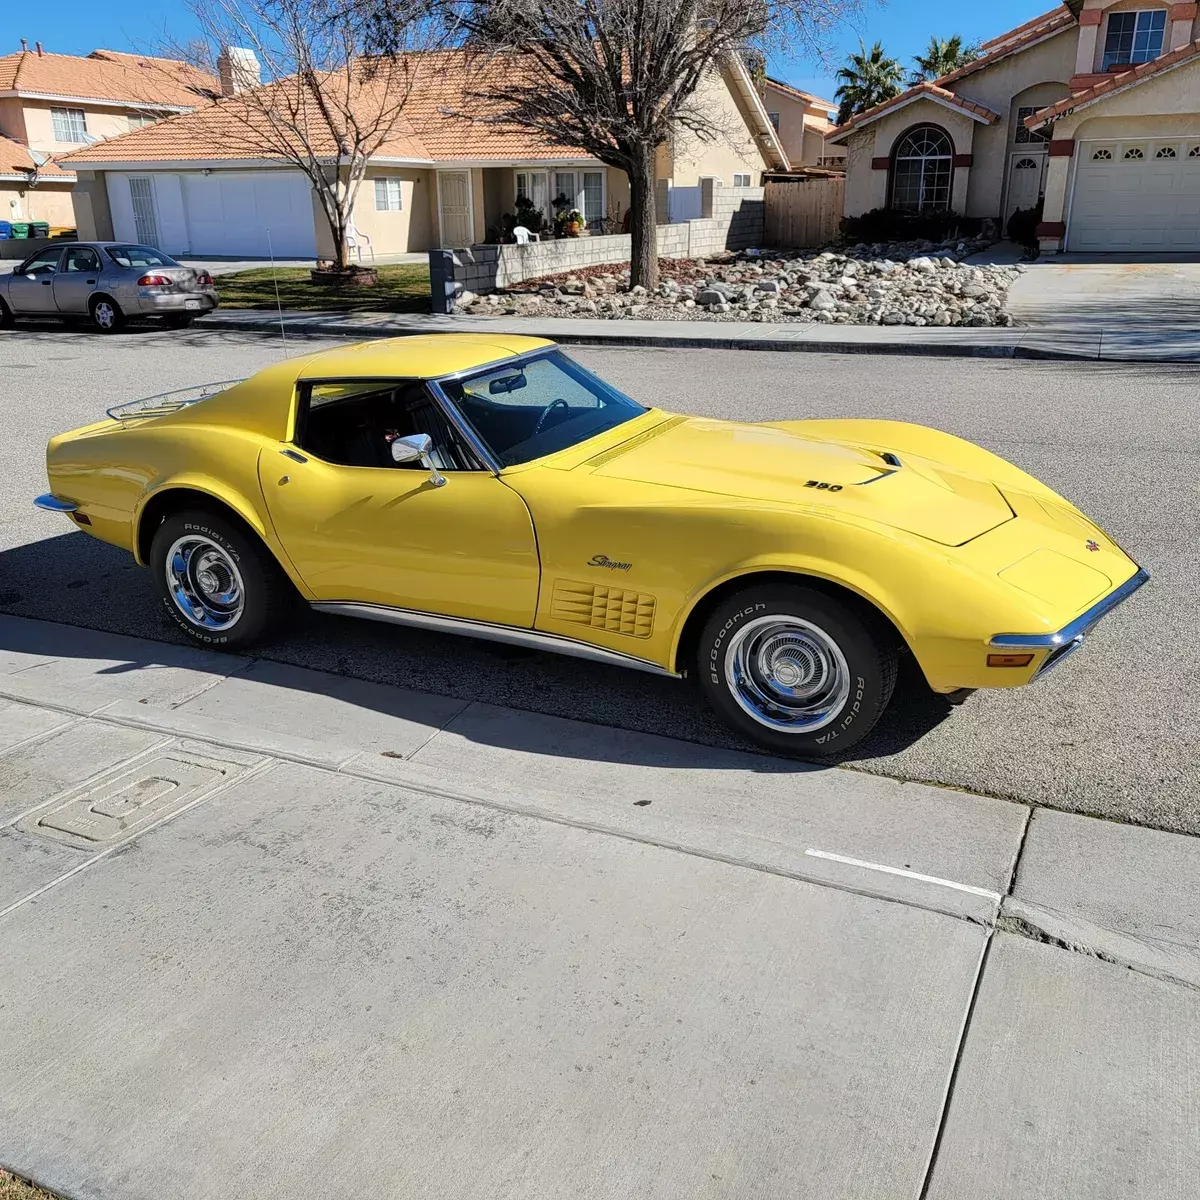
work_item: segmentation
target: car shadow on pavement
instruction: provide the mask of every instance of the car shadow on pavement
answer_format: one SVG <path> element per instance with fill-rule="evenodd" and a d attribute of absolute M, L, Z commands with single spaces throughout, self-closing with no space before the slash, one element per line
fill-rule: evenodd
<path fill-rule="evenodd" d="M 737 737 L 712 714 L 689 683 L 571 658 L 466 638 L 305 612 L 282 637 L 243 656 L 328 673 L 288 676 L 284 685 L 336 696 L 346 678 L 385 686 L 380 689 L 358 689 L 350 699 L 386 714 L 399 715 L 394 688 L 522 710 L 654 737 L 556 738 L 554 753 L 629 762 L 631 755 L 649 765 L 750 769 L 763 772 L 802 771 L 894 755 L 917 741 L 954 713 L 953 706 L 929 690 L 909 654 L 903 655 L 895 699 L 871 736 L 847 753 L 808 763 L 767 755 Z M 70 533 L 0 551 L 0 613 L 195 649 L 161 611 L 147 575 L 126 553 L 81 533 Z M 471 724 L 506 749 L 545 751 L 545 732 L 512 721 Z M 66 644 L 58 648 L 53 637 L 36 647 L 39 653 L 111 659 L 115 652 L 100 639 L 58 635 Z M 125 642 L 120 652 L 129 658 L 107 672 L 147 669 L 187 657 L 164 649 L 149 657 L 145 646 Z M 7 630 L 0 638 L 0 649 L 29 651 L 35 647 L 5 644 L 14 638 Z M 674 747 L 657 739 L 676 739 Z"/>

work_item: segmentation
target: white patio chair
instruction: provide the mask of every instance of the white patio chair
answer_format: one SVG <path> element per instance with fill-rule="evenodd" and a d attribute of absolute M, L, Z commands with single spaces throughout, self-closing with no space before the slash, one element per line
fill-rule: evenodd
<path fill-rule="evenodd" d="M 362 262 L 362 253 L 364 244 L 370 253 L 371 261 L 376 261 L 370 237 L 358 230 L 352 223 L 346 230 L 346 241 L 348 250 L 355 254 L 358 261 Z"/>
<path fill-rule="evenodd" d="M 530 242 L 540 242 L 540 235 L 531 231 L 527 227 L 521 226 L 516 226 L 513 231 L 517 244 L 526 244 Z"/>

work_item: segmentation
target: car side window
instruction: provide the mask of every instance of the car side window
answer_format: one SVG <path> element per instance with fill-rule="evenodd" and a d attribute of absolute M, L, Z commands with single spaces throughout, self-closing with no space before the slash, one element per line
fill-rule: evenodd
<path fill-rule="evenodd" d="M 22 274 L 51 274 L 56 272 L 58 268 L 58 263 L 62 252 L 60 248 L 53 248 L 42 251 L 26 261 L 20 272 Z"/>
<path fill-rule="evenodd" d="M 423 470 L 421 463 L 396 463 L 392 456 L 391 444 L 398 438 L 415 434 L 427 434 L 433 442 L 432 462 L 442 471 L 481 470 L 481 464 L 425 385 L 415 381 L 329 380 L 303 385 L 297 445 L 328 463 L 341 466 Z"/>
<path fill-rule="evenodd" d="M 68 250 L 66 254 L 65 265 L 65 272 L 79 272 L 98 273 L 100 269 L 100 263 L 98 255 L 91 249 L 87 247 L 76 247 Z"/>

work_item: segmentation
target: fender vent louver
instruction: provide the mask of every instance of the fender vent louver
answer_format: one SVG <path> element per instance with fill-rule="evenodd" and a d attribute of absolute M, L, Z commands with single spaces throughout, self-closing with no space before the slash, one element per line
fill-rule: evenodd
<path fill-rule="evenodd" d="M 653 596 L 612 587 L 558 579 L 555 584 L 551 604 L 551 618 L 637 638 L 648 638 L 652 632 L 656 602 Z"/>

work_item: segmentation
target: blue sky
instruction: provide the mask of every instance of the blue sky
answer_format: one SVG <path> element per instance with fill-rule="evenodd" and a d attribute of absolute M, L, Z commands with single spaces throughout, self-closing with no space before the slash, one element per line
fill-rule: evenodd
<path fill-rule="evenodd" d="M 960 32 L 967 41 L 985 40 L 1052 8 L 1052 0 L 1001 0 L 989 6 L 970 5 L 965 8 L 960 0 L 894 0 L 889 5 L 868 4 L 859 19 L 844 28 L 833 43 L 824 62 L 773 55 L 770 64 L 771 74 L 832 100 L 834 72 L 849 51 L 855 50 L 860 35 L 868 46 L 877 39 L 908 68 L 913 55 L 924 48 L 931 36 L 947 37 Z M 115 49 L 143 49 L 157 42 L 164 23 L 176 41 L 185 41 L 191 32 L 191 19 L 181 0 L 126 0 L 125 4 L 107 5 L 91 0 L 57 0 L 46 8 L 16 0 L 0 0 L 0 54 L 18 50 L 20 37 L 44 42 L 46 49 L 61 53 L 86 53 L 100 45 Z"/>

